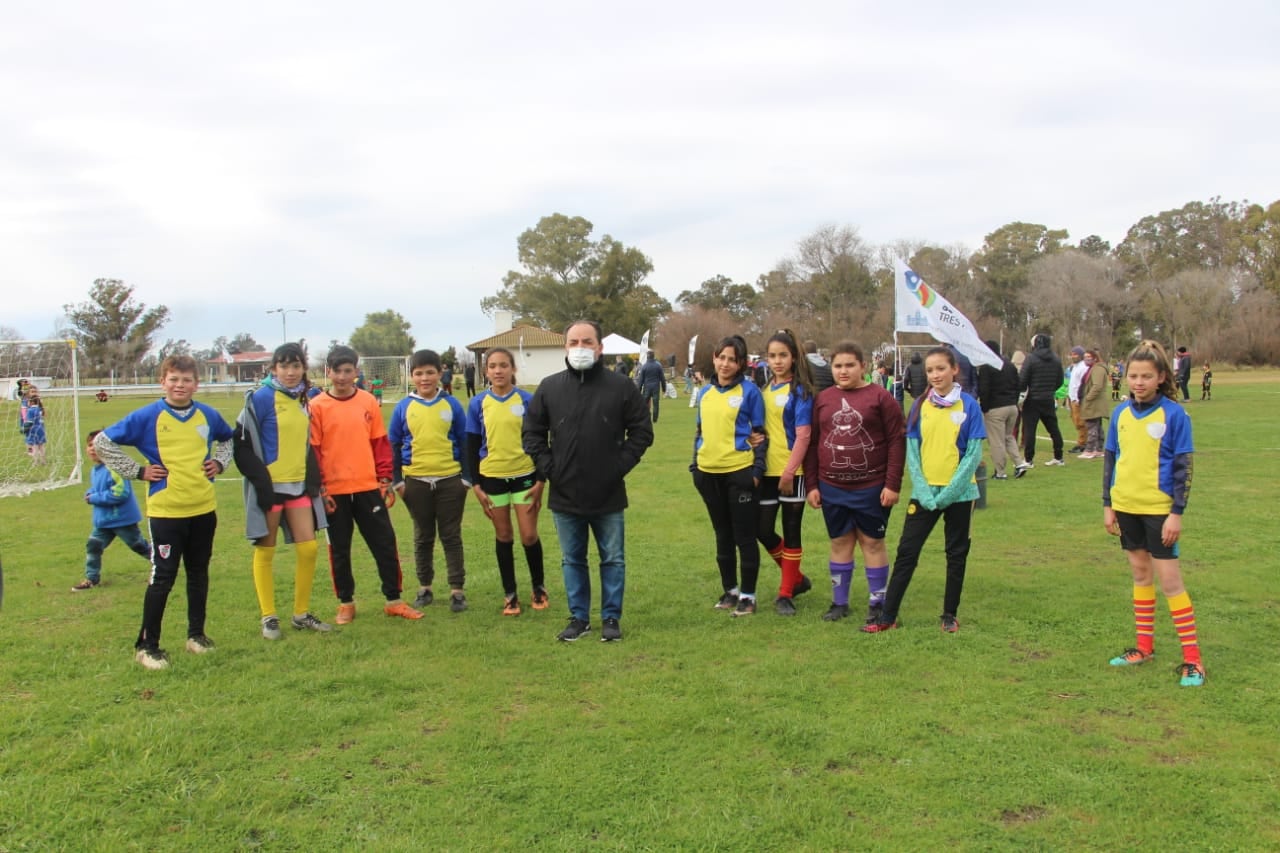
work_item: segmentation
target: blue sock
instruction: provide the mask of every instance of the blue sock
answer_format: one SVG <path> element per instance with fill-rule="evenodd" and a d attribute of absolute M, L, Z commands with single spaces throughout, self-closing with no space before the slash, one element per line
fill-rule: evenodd
<path fill-rule="evenodd" d="M 830 560 L 829 567 L 833 588 L 833 603 L 837 606 L 848 606 L 851 581 L 855 566 L 855 562 L 839 563 Z"/>
<path fill-rule="evenodd" d="M 889 565 L 878 567 L 867 567 L 866 571 L 869 593 L 869 603 L 873 606 L 882 605 L 884 601 L 889 573 Z"/>

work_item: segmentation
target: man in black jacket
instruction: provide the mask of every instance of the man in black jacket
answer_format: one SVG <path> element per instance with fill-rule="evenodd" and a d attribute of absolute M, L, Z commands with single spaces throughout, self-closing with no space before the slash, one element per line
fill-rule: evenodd
<path fill-rule="evenodd" d="M 1034 463 L 1037 422 L 1043 422 L 1052 441 L 1053 457 L 1046 465 L 1063 465 L 1063 438 L 1058 424 L 1055 403 L 1055 392 L 1063 384 L 1064 372 L 1061 360 L 1051 349 L 1052 340 L 1048 334 L 1038 334 L 1033 337 L 1031 353 L 1026 356 L 1020 375 L 1020 389 L 1026 392 L 1023 408 L 1023 432 L 1025 460 L 1027 467 L 1034 467 Z"/>
<path fill-rule="evenodd" d="M 667 384 L 662 364 L 655 359 L 653 351 L 649 351 L 645 362 L 639 369 L 637 376 L 637 383 L 641 390 L 642 398 L 648 402 L 651 407 L 651 419 L 654 424 L 658 421 L 661 396 L 666 392 Z"/>
<path fill-rule="evenodd" d="M 995 471 L 993 477 L 997 480 L 1007 480 L 1006 463 L 1011 460 L 1015 466 L 1013 474 L 1015 478 L 1021 478 L 1029 468 L 1023 458 L 1014 433 L 1018 415 L 1019 375 L 1017 369 L 1000 352 L 997 342 L 990 340 L 985 343 L 995 353 L 1001 356 L 1002 363 L 999 369 L 985 364 L 978 367 L 977 374 L 980 406 L 982 410 Z"/>
<path fill-rule="evenodd" d="M 621 640 L 620 626 L 625 583 L 624 510 L 628 506 L 624 478 L 638 463 L 653 440 L 652 426 L 639 390 L 627 377 L 605 369 L 600 359 L 603 350 L 601 328 L 593 321 L 576 321 L 565 331 L 567 369 L 542 380 L 523 419 L 522 444 L 536 465 L 538 479 L 550 481 L 548 505 L 551 510 L 561 545 L 564 583 L 571 615 L 568 625 L 557 638 L 569 643 L 590 632 L 591 582 L 587 561 L 588 529 L 595 538 L 600 555 L 602 642 Z"/>

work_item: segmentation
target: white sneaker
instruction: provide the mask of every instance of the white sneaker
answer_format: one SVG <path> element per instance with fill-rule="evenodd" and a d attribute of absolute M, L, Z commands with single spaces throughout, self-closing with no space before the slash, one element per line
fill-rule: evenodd
<path fill-rule="evenodd" d="M 160 670 L 167 669 L 170 665 L 168 656 L 163 650 L 151 650 L 142 648 L 136 650 L 135 657 L 135 661 L 144 667 L 151 670 Z"/>
<path fill-rule="evenodd" d="M 1065 461 L 1058 459 L 1050 459 L 1045 463 L 1046 467 L 1051 466 L 1065 466 Z"/>
<path fill-rule="evenodd" d="M 279 620 L 277 616 L 271 615 L 262 619 L 262 635 L 264 639 L 271 640 L 280 640 L 282 635 L 281 633 Z"/>

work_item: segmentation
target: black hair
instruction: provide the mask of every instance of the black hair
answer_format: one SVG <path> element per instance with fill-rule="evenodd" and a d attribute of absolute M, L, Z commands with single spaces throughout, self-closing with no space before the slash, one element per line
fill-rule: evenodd
<path fill-rule="evenodd" d="M 90 431 L 87 436 L 86 443 L 92 444 L 95 438 L 98 434 L 102 432 L 101 428 Z"/>
<path fill-rule="evenodd" d="M 567 336 L 569 331 L 573 326 L 586 324 L 592 327 L 596 336 L 596 340 L 598 344 L 602 342 L 603 338 L 602 328 L 597 321 L 586 319 L 579 319 L 571 322 L 566 326 L 564 334 Z"/>
<path fill-rule="evenodd" d="M 492 347 L 485 352 L 483 358 L 483 364 L 486 371 L 488 366 L 490 357 L 495 354 L 505 354 L 512 367 L 513 375 L 517 369 L 516 360 L 512 352 L 508 349 L 504 347 Z"/>
<path fill-rule="evenodd" d="M 355 350 L 348 346 L 343 345 L 339 345 L 332 348 L 329 352 L 326 358 L 326 367 L 331 370 L 346 364 L 358 367 L 359 357 Z"/>
<path fill-rule="evenodd" d="M 849 354 L 855 356 L 858 362 L 866 364 L 866 360 L 863 349 L 858 344 L 852 341 L 847 340 L 837 343 L 831 350 L 830 355 L 833 362 L 835 355 L 842 354 Z"/>
<path fill-rule="evenodd" d="M 744 377 L 749 367 L 747 345 L 743 337 L 735 334 L 727 336 L 720 340 L 713 351 L 713 358 L 727 348 L 733 349 L 738 365 L 738 371 L 737 378 Z"/>
<path fill-rule="evenodd" d="M 441 372 L 443 371 L 442 359 L 438 353 L 432 350 L 426 349 L 422 349 L 414 352 L 410 358 L 409 366 L 411 373 L 415 368 L 426 367 L 434 367 Z"/>
<path fill-rule="evenodd" d="M 306 367 L 307 361 L 307 355 L 300 343 L 288 342 L 277 347 L 273 353 L 269 369 L 273 369 L 280 364 L 299 363 Z"/>
<path fill-rule="evenodd" d="M 814 394 L 814 382 L 808 358 L 801 354 L 794 334 L 791 330 L 783 328 L 778 330 L 766 343 L 766 358 L 769 344 L 776 342 L 780 343 L 787 347 L 792 357 L 792 387 L 798 390 L 798 395 L 801 399 L 812 398 Z"/>
<path fill-rule="evenodd" d="M 948 346 L 937 346 L 929 349 L 925 354 L 925 360 L 934 355 L 943 355 L 947 357 L 948 361 L 953 368 L 959 366 L 955 351 L 954 349 Z"/>

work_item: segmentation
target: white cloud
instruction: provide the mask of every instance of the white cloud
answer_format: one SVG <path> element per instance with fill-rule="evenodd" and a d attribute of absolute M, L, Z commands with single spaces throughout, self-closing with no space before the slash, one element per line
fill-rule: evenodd
<path fill-rule="evenodd" d="M 174 318 L 163 333 L 202 345 L 217 335 L 248 331 L 267 342 L 280 334 L 271 307 L 307 307 L 288 327 L 316 343 L 346 337 L 367 312 L 392 307 L 409 317 L 421 343 L 442 347 L 486 336 L 492 325 L 476 308 L 514 264 L 517 234 L 552 211 L 578 215 L 654 258 L 653 285 L 669 298 L 718 272 L 751 281 L 824 221 L 855 224 L 871 242 L 915 237 L 976 247 L 988 231 L 1019 218 L 1118 241 L 1141 216 L 1213 196 L 1269 202 L 1280 196 L 1271 157 L 1280 69 L 1270 42 L 1280 11 L 1263 3 L 1034 6 L 919 3 L 889 11 L 874 3 L 562 3 L 525 7 L 508 4 L 224 4 L 199 10 L 171 4 L 67 2 L 11 11 L 0 40 L 0 247 L 6 323 L 34 336 L 50 333 L 62 303 L 81 301 L 94 277 L 123 277 L 145 303 L 170 305 Z"/>

